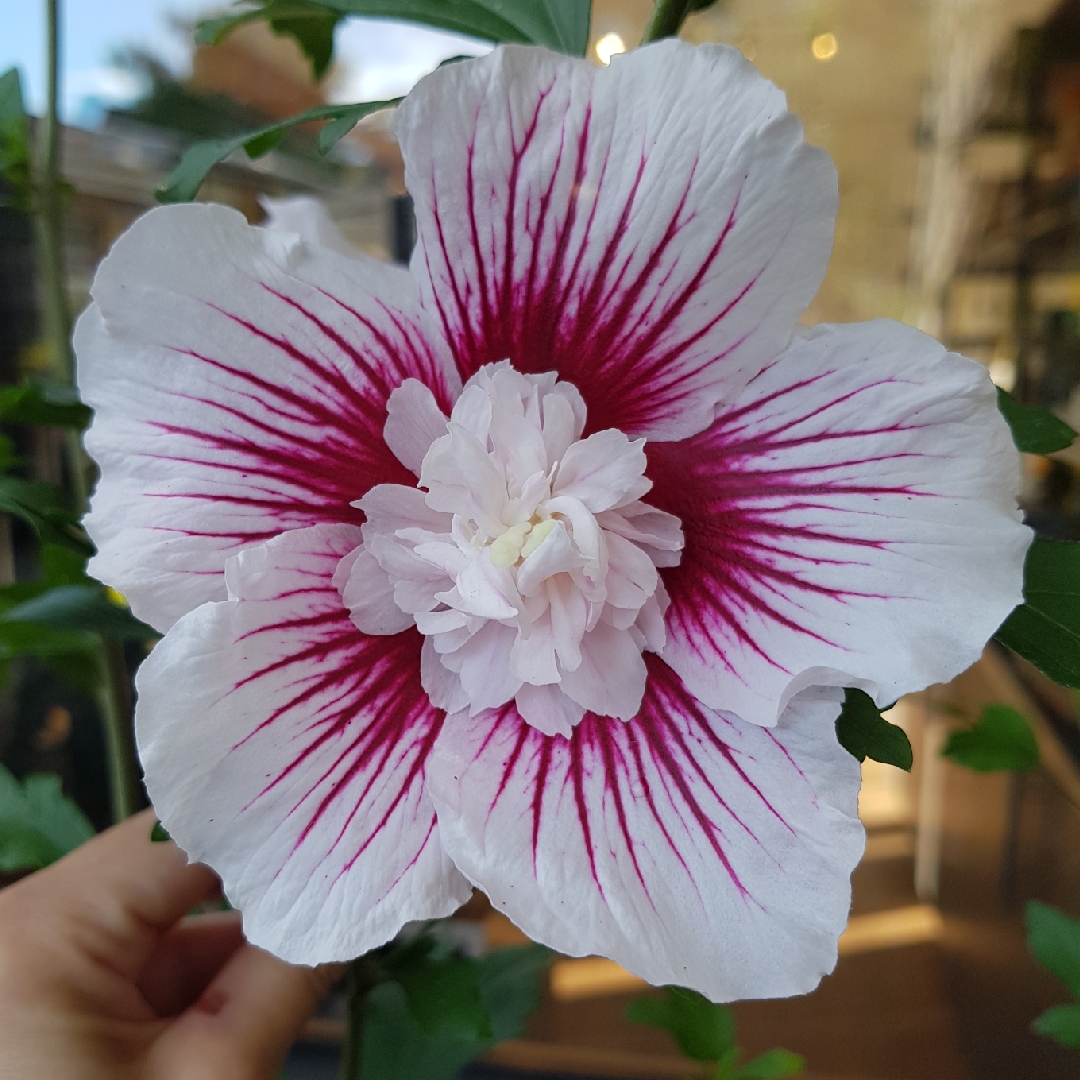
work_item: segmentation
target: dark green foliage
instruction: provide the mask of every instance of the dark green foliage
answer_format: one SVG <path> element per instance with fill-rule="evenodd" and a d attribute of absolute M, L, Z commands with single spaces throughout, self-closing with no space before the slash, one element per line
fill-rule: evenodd
<path fill-rule="evenodd" d="M 235 14 L 202 21 L 198 27 L 197 40 L 203 43 L 217 43 L 236 27 L 256 19 L 304 21 L 316 22 L 321 11 L 323 18 L 341 18 L 347 16 L 370 16 L 417 23 L 495 43 L 537 44 L 576 56 L 584 56 L 588 44 L 591 0 L 324 0 L 301 2 L 290 0 L 254 0 Z"/>
<path fill-rule="evenodd" d="M 1080 1049 L 1080 1004 L 1071 1003 L 1052 1007 L 1040 1015 L 1032 1024 L 1033 1030 L 1056 1041 L 1061 1045 L 1073 1049 Z"/>
<path fill-rule="evenodd" d="M 40 425 L 84 430 L 89 425 L 92 413 L 89 408 L 77 400 L 72 393 L 63 393 L 31 383 L 0 388 L 0 421 L 13 424 Z"/>
<path fill-rule="evenodd" d="M 114 56 L 114 63 L 141 78 L 148 86 L 147 93 L 129 107 L 113 110 L 113 115 L 198 138 L 210 138 L 235 134 L 256 128 L 266 121 L 266 117 L 250 108 L 222 95 L 200 92 L 179 82 L 166 67 L 153 57 L 138 50 L 126 50 Z"/>
<path fill-rule="evenodd" d="M 454 1040 L 467 1042 L 486 1041 L 492 1038 L 491 1023 L 481 995 L 479 966 L 475 960 L 461 955 L 441 955 L 433 938 L 422 936 L 395 952 L 385 971 L 404 989 L 410 1013 L 425 1034 L 435 1037 L 444 1035 Z"/>
<path fill-rule="evenodd" d="M 19 69 L 12 68 L 0 75 L 0 202 L 26 212 L 30 208 L 32 179 L 29 126 L 25 110 Z"/>
<path fill-rule="evenodd" d="M 1074 998 L 1074 1003 L 1056 1006 L 1043 1013 L 1033 1024 L 1033 1029 L 1067 1047 L 1080 1049 L 1080 1003 L 1080 967 L 1080 921 L 1073 919 L 1056 909 L 1036 901 L 1030 901 L 1026 909 L 1027 941 L 1030 951 L 1041 965 L 1065 983 Z"/>
<path fill-rule="evenodd" d="M 957 764 L 979 772 L 1020 771 L 1036 768 L 1039 763 L 1039 749 L 1034 735 L 1026 719 L 1016 709 L 997 703 L 986 706 L 978 723 L 969 729 L 952 732 L 942 751 L 942 755 Z"/>
<path fill-rule="evenodd" d="M 1014 610 L 997 632 L 996 639 L 1031 662 L 1052 679 L 1071 688 L 1080 689 L 1080 544 L 1036 538 L 1028 550 L 1024 571 L 1024 603 Z"/>
<path fill-rule="evenodd" d="M 777 1080 L 800 1072 L 806 1067 L 802 1056 L 780 1049 L 771 1050 L 740 1067 L 738 1063 L 741 1053 L 736 1044 L 735 1022 L 730 1010 L 722 1005 L 714 1004 L 697 992 L 679 987 L 663 987 L 663 997 L 653 996 L 639 999 L 631 1003 L 626 1014 L 630 1020 L 663 1029 L 671 1034 L 684 1054 L 692 1060 L 716 1064 L 715 1080 Z"/>
<path fill-rule="evenodd" d="M 1021 452 L 1044 455 L 1065 449 L 1071 445 L 1076 437 L 1076 433 L 1071 427 L 1048 410 L 1037 406 L 1024 404 L 999 387 L 997 391 L 999 409 L 1010 427 L 1015 444 Z"/>
<path fill-rule="evenodd" d="M 19 518 L 31 527 L 42 542 L 61 544 L 87 555 L 92 554 L 94 549 L 78 522 L 77 516 L 70 508 L 62 491 L 53 485 L 30 481 L 9 474 L 0 476 L 0 511 L 9 513 Z"/>
<path fill-rule="evenodd" d="M 1071 918 L 1059 910 L 1037 901 L 1030 901 L 1026 909 L 1027 944 L 1030 950 L 1040 964 L 1065 983 L 1074 997 L 1080 999 L 1080 921 Z"/>
<path fill-rule="evenodd" d="M 257 158 L 273 150 L 296 125 L 322 120 L 336 121 L 335 126 L 327 125 L 320 134 L 319 149 L 324 154 L 363 117 L 398 103 L 394 100 L 341 105 L 321 106 L 258 130 L 195 144 L 187 151 L 180 162 L 155 194 L 161 202 L 181 202 L 193 200 L 211 168 L 242 147 L 251 158 Z"/>
<path fill-rule="evenodd" d="M 696 1061 L 719 1061 L 735 1044 L 735 1023 L 730 1011 L 723 1006 L 714 1004 L 697 992 L 678 987 L 664 987 L 664 998 L 649 997 L 636 1000 L 627 1008 L 627 1017 L 633 1021 L 667 1030 L 675 1039 L 684 1054 Z"/>
<path fill-rule="evenodd" d="M 171 837 L 160 821 L 155 821 L 150 834 L 150 841 L 157 843 L 170 841 Z"/>
<path fill-rule="evenodd" d="M 0 621 L 9 622 L 36 623 L 57 629 L 73 631 L 85 631 L 116 639 L 149 640 L 159 636 L 153 629 L 134 617 L 128 609 L 110 600 L 103 587 L 95 583 L 63 585 L 53 588 L 6 611 L 0 617 Z"/>
<path fill-rule="evenodd" d="M 31 775 L 21 784 L 4 767 L 0 765 L 0 871 L 44 868 L 95 835 L 93 827 L 74 803 L 63 795 L 59 778 L 52 775 Z"/>
<path fill-rule="evenodd" d="M 535 945 L 498 950 L 478 959 L 462 956 L 426 934 L 410 942 L 393 944 L 372 957 L 377 965 L 376 985 L 366 996 L 363 1015 L 361 1080 L 451 1080 L 461 1067 L 502 1040 L 522 1035 L 528 1018 L 540 1005 L 540 982 L 552 956 L 547 949 Z"/>
<path fill-rule="evenodd" d="M 110 600 L 103 585 L 84 575 L 85 555 L 69 548 L 45 543 L 38 552 L 43 579 L 0 586 L 0 683 L 4 680 L 11 661 L 20 656 L 31 655 L 92 695 L 96 692 L 100 676 L 98 661 L 98 635 L 145 640 L 157 636 L 154 631 L 134 618 L 129 611 Z"/>
<path fill-rule="evenodd" d="M 909 772 L 913 762 L 912 750 L 906 734 L 901 728 L 886 721 L 869 695 L 859 689 L 847 688 L 841 713 L 836 722 L 837 737 L 843 747 L 861 762 L 868 757 L 873 760 L 893 765 Z"/>

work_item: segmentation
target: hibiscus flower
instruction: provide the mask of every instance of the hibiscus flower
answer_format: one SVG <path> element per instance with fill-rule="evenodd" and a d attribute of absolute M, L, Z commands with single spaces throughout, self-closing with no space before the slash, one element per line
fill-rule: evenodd
<path fill-rule="evenodd" d="M 651 982 L 690 985 L 716 1000 L 807 992 L 834 964 L 864 837 L 856 816 L 860 767 L 835 739 L 843 686 L 863 687 L 882 705 L 964 670 L 1017 602 L 1029 533 L 1017 519 L 1018 460 L 985 369 L 894 321 L 801 329 L 795 322 L 819 287 L 830 251 L 838 184 L 828 156 L 807 144 L 781 93 L 732 49 L 667 41 L 615 59 L 606 70 L 537 49 L 506 48 L 432 73 L 398 109 L 397 127 L 419 231 L 410 270 L 347 254 L 322 220 L 311 236 L 250 227 L 237 212 L 213 204 L 159 208 L 137 221 L 102 264 L 76 335 L 80 386 L 96 417 L 86 442 L 102 473 L 86 525 L 99 550 L 90 568 L 165 636 L 138 673 L 137 734 L 149 791 L 166 827 L 188 854 L 218 870 L 253 942 L 297 963 L 349 959 L 387 940 L 407 921 L 448 915 L 478 887 L 531 937 L 569 955 L 604 954 Z"/>

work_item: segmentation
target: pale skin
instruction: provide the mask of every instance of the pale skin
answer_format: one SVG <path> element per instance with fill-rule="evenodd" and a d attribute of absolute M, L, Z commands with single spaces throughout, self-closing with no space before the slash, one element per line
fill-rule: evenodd
<path fill-rule="evenodd" d="M 0 892 L 0 1080 L 276 1080 L 291 1042 L 342 970 L 338 965 L 315 969 L 290 966 L 244 941 L 236 913 L 187 915 L 195 906 L 219 895 L 220 883 L 208 868 L 190 864 L 174 844 L 149 841 L 154 815 L 149 810 L 104 833 L 58 863 Z"/>

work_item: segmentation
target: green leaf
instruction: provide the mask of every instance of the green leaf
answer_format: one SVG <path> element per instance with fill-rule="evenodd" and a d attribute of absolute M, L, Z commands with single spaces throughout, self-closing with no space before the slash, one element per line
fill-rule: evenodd
<path fill-rule="evenodd" d="M 995 635 L 997 640 L 1028 660 L 1056 682 L 1080 690 L 1080 544 L 1036 538 L 1027 552 L 1024 571 L 1024 602 L 1012 612 Z"/>
<path fill-rule="evenodd" d="M 150 834 L 150 841 L 154 843 L 171 841 L 170 835 L 160 821 L 155 821 Z"/>
<path fill-rule="evenodd" d="M 536 44 L 576 56 L 584 56 L 588 45 L 591 7 L 591 0 L 319 0 L 293 4 L 283 0 L 265 0 L 234 15 L 205 20 L 199 24 L 196 41 L 217 44 L 238 25 L 260 18 L 280 18 L 282 9 L 305 9 L 311 19 L 314 8 L 344 16 L 368 16 L 416 23 L 496 43 Z"/>
<path fill-rule="evenodd" d="M 318 81 L 324 76 L 332 60 L 335 28 L 345 15 L 314 0 L 261 0 L 263 1 L 238 13 L 199 20 L 196 27 L 195 38 L 197 44 L 217 45 L 234 30 L 253 21 L 266 20 L 275 33 L 293 38 L 311 64 L 314 79 Z"/>
<path fill-rule="evenodd" d="M 270 151 L 297 125 L 322 120 L 343 120 L 347 117 L 353 118 L 347 127 L 335 129 L 335 136 L 325 148 L 320 147 L 324 153 L 363 117 L 397 104 L 400 99 L 373 102 L 320 106 L 264 128 L 224 138 L 199 142 L 186 151 L 179 164 L 155 193 L 160 202 L 184 202 L 193 200 L 207 175 L 213 167 L 242 147 L 253 159 Z"/>
<path fill-rule="evenodd" d="M 367 1080 L 451 1080 L 465 1064 L 487 1051 L 496 1042 L 522 1035 L 529 1017 L 540 1006 L 541 978 L 550 961 L 551 951 L 534 945 L 496 951 L 476 960 L 445 953 L 432 938 L 426 937 L 393 949 L 384 960 L 384 971 L 391 979 L 376 986 L 365 1000 L 361 1076 Z M 447 993 L 455 983 L 470 1001 L 464 1008 L 451 1001 Z M 484 1024 L 477 1023 L 475 988 L 484 1012 Z M 472 968 L 472 976 L 463 975 L 463 965 Z M 424 981 L 431 981 L 433 989 L 422 989 Z M 435 973 L 441 966 L 446 974 Z"/>
<path fill-rule="evenodd" d="M 393 976 L 404 988 L 412 1015 L 428 1036 L 449 1036 L 462 1041 L 482 1043 L 492 1039 L 493 1033 L 491 1022 L 481 994 L 480 973 L 475 961 L 462 955 L 436 959 L 429 955 L 421 960 L 397 967 Z"/>
<path fill-rule="evenodd" d="M 432 1035 L 424 1030 L 412 1013 L 405 989 L 397 982 L 389 981 L 378 985 L 368 993 L 364 1006 L 361 1076 L 364 1080 L 451 1080 L 465 1064 L 489 1048 L 488 1041 L 463 1040 L 446 1033 Z"/>
<path fill-rule="evenodd" d="M 679 987 L 669 986 L 664 988 L 665 998 L 650 997 L 639 999 L 631 1003 L 625 1014 L 630 1020 L 667 1030 L 675 1039 L 684 1054 L 696 1061 L 719 1061 L 734 1045 L 735 1033 L 734 1020 L 729 1010 L 723 1006 L 714 1004 L 697 992 Z"/>
<path fill-rule="evenodd" d="M 22 785 L 5 767 L 0 766 L 0 871 L 23 869 L 39 869 L 54 862 L 92 837 L 95 830 L 73 801 L 63 795 L 59 777 L 52 775 L 30 775 Z"/>
<path fill-rule="evenodd" d="M 1043 455 L 1066 449 L 1072 444 L 1077 434 L 1071 427 L 1048 410 L 1037 406 L 1022 403 L 998 386 L 997 391 L 999 409 L 1011 429 L 1015 445 L 1021 452 Z"/>
<path fill-rule="evenodd" d="M 276 34 L 293 37 L 311 64 L 314 81 L 321 80 L 329 68 L 333 53 L 335 28 L 344 16 L 327 9 L 316 3 L 289 2 L 268 4 L 269 25 Z"/>
<path fill-rule="evenodd" d="M 1027 947 L 1041 965 L 1065 983 L 1075 998 L 1080 998 L 1080 921 L 1073 919 L 1056 909 L 1037 901 L 1029 901 L 1026 908 Z"/>
<path fill-rule="evenodd" d="M 913 762 L 912 748 L 904 730 L 886 721 L 873 701 L 864 691 L 847 687 L 841 713 L 836 722 L 837 737 L 842 746 L 862 763 L 868 756 L 873 760 L 893 765 L 909 772 Z"/>
<path fill-rule="evenodd" d="M 806 1062 L 802 1056 L 786 1050 L 777 1048 L 769 1051 L 755 1058 L 735 1073 L 737 1080 L 772 1080 L 795 1075 L 805 1070 Z"/>
<path fill-rule="evenodd" d="M 93 554 L 94 549 L 79 525 L 76 517 L 69 509 L 63 491 L 54 485 L 29 481 L 10 475 L 0 475 L 0 511 L 11 513 L 28 524 L 42 541 L 65 545 L 88 555 Z"/>
<path fill-rule="evenodd" d="M 476 962 L 479 969 L 481 995 L 490 1017 L 494 1041 L 498 1042 L 523 1035 L 529 1018 L 540 1008 L 542 996 L 542 979 L 552 960 L 552 952 L 542 945 L 530 944 L 518 947 L 498 949 L 483 956 Z"/>
<path fill-rule="evenodd" d="M 82 430 L 89 426 L 92 414 L 90 409 L 73 397 L 60 394 L 31 383 L 18 386 L 11 386 L 0 389 L 0 420 L 9 423 L 61 427 Z"/>
<path fill-rule="evenodd" d="M 12 68 L 0 75 L 0 177 L 6 182 L 8 189 L 6 197 L 8 204 L 22 211 L 29 211 L 31 200 L 31 156 L 28 119 L 25 111 L 20 74 L 17 68 Z"/>
<path fill-rule="evenodd" d="M 4 612 L 0 617 L 0 622 L 29 622 L 64 630 L 90 632 L 117 639 L 148 640 L 159 636 L 156 631 L 133 616 L 130 611 L 109 599 L 104 588 L 99 585 L 70 584 L 55 587 Z"/>
<path fill-rule="evenodd" d="M 1033 1031 L 1052 1039 L 1067 1048 L 1080 1049 L 1080 1004 L 1073 1003 L 1052 1007 L 1040 1015 L 1032 1024 Z"/>
<path fill-rule="evenodd" d="M 39 591 L 43 592 L 48 587 L 67 584 L 85 584 L 93 581 L 85 575 L 86 559 L 84 555 L 69 548 L 51 544 L 42 544 L 38 556 L 44 579 Z"/>
<path fill-rule="evenodd" d="M 979 772 L 1022 771 L 1037 767 L 1039 763 L 1039 749 L 1034 735 L 1026 719 L 1016 710 L 1008 706 L 994 703 L 986 706 L 979 721 L 970 729 L 952 732 L 940 753 L 957 764 Z"/>

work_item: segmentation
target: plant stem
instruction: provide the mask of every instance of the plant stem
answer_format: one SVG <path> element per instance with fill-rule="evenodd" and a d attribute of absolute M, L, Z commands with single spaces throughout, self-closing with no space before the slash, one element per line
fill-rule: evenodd
<path fill-rule="evenodd" d="M 338 1080 L 360 1080 L 362 1061 L 362 1038 L 365 1002 L 367 995 L 380 981 L 378 962 L 369 954 L 358 958 L 351 963 L 347 977 L 347 988 L 348 998 L 345 1036 L 342 1047 Z"/>
<path fill-rule="evenodd" d="M 71 385 L 74 380 L 74 361 L 70 338 L 70 328 L 64 268 L 63 237 L 63 195 L 60 176 L 60 131 L 59 108 L 60 72 L 60 23 L 59 0 L 46 0 L 47 44 L 47 107 L 40 125 L 38 143 L 37 222 L 39 242 L 39 268 L 46 336 L 57 381 Z"/>
<path fill-rule="evenodd" d="M 45 0 L 47 49 L 47 107 L 37 132 L 36 220 L 39 269 L 46 337 L 57 382 L 74 386 L 75 366 L 65 275 L 63 238 L 64 216 L 64 192 L 61 179 L 60 72 L 61 0 Z M 130 816 L 139 807 L 141 789 L 131 721 L 130 683 L 120 643 L 102 637 L 95 649 L 100 675 L 98 702 L 104 725 L 109 762 L 110 800 L 114 822 Z M 72 431 L 65 447 L 68 456 L 70 493 L 77 511 L 84 513 L 87 505 L 86 462 L 78 434 Z"/>
<path fill-rule="evenodd" d="M 122 643 L 112 639 L 102 638 L 97 649 L 101 674 L 98 701 L 106 737 L 109 771 L 110 807 L 114 823 L 124 820 L 138 810 L 141 802 L 139 777 L 136 754 L 132 737 L 130 687 Z"/>
<path fill-rule="evenodd" d="M 656 0 L 654 11 L 641 42 L 642 45 L 677 35 L 688 13 L 690 5 L 689 0 Z"/>

